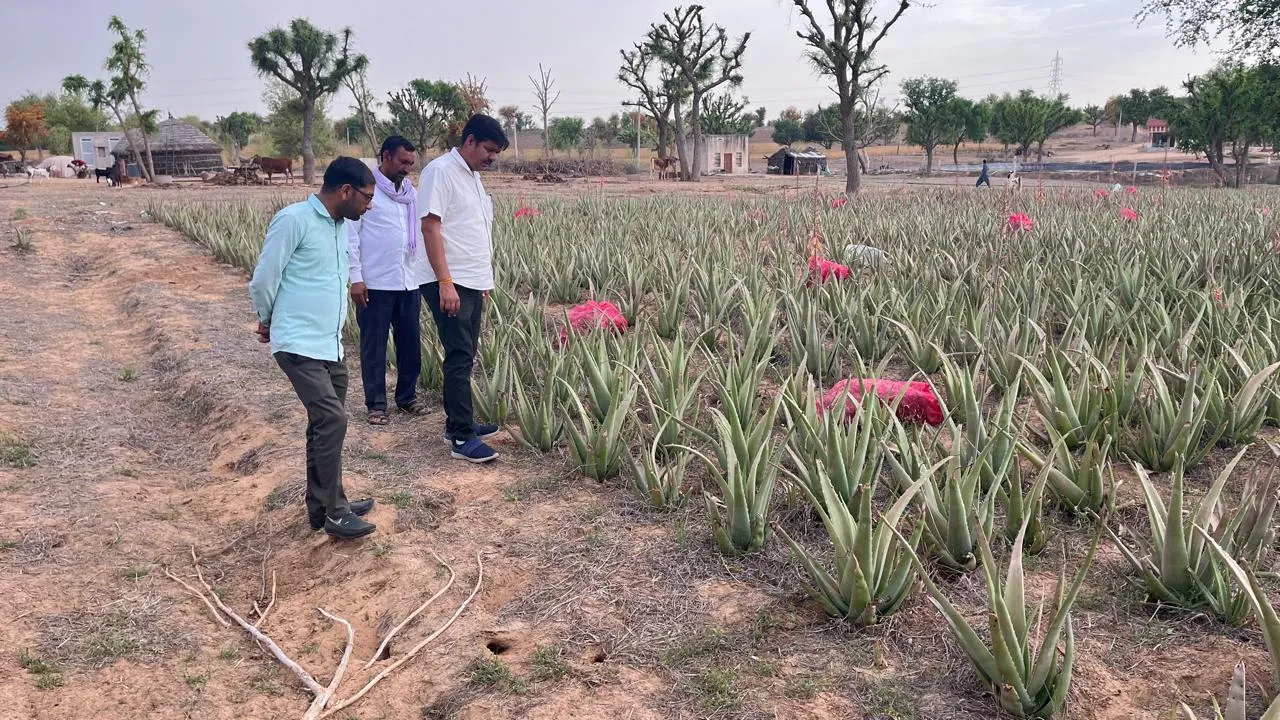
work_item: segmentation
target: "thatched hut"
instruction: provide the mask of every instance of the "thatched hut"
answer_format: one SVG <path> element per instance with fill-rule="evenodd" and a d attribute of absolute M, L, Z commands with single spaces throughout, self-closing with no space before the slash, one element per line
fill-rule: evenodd
<path fill-rule="evenodd" d="M 156 174 L 183 177 L 199 176 L 204 171 L 219 170 L 224 167 L 221 146 L 198 129 L 180 120 L 170 118 L 160 122 L 155 133 L 148 136 Z M 127 139 L 121 139 L 110 152 L 118 160 L 123 158 L 127 164 L 135 161 L 128 145 L 131 138 L 140 156 L 144 153 L 141 136 L 137 130 L 129 130 Z"/>

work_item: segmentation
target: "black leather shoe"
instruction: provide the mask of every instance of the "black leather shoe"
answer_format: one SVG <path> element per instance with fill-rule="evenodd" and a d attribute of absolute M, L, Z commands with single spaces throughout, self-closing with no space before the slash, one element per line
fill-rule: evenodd
<path fill-rule="evenodd" d="M 324 524 L 324 530 L 327 535 L 343 539 L 354 539 L 368 535 L 376 531 L 376 526 L 365 521 L 353 513 L 349 513 L 339 517 L 326 516 Z"/>
<path fill-rule="evenodd" d="M 358 516 L 365 516 L 373 507 L 376 501 L 372 498 L 365 498 L 349 502 L 349 507 L 351 512 Z M 316 514 L 310 514 L 309 519 L 310 525 L 313 530 L 318 530 L 325 526 L 325 516 L 323 512 Z"/>

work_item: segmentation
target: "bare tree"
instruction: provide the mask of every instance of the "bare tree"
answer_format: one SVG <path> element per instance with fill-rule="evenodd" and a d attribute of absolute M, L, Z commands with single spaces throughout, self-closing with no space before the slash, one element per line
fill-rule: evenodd
<path fill-rule="evenodd" d="M 676 83 L 671 66 L 657 61 L 651 48 L 646 45 L 635 44 L 633 50 L 619 50 L 623 63 L 618 72 L 618 80 L 638 93 L 639 99 L 634 104 L 647 112 L 655 120 L 657 135 L 657 152 L 659 160 L 668 157 L 668 149 L 671 138 L 672 122 L 671 115 L 677 92 Z M 657 78 L 651 77 L 651 71 L 656 63 L 659 67 Z"/>
<path fill-rule="evenodd" d="M 486 84 L 486 78 L 477 79 L 467 72 L 466 77 L 457 84 L 471 115 L 487 113 L 491 110 L 491 103 L 486 96 L 487 89 Z"/>
<path fill-rule="evenodd" d="M 808 28 L 796 34 L 810 46 L 808 56 L 819 74 L 832 77 L 835 81 L 842 125 L 843 145 L 846 149 L 856 147 L 855 111 L 860 95 L 888 73 L 888 67 L 873 60 L 873 54 L 890 29 L 910 6 L 912 0 L 900 0 L 892 16 L 883 25 L 873 13 L 875 0 L 827 0 L 826 5 L 831 21 L 829 28 L 818 20 L 810 8 L 811 0 L 792 0 L 808 24 Z M 851 154 L 846 151 L 846 194 L 856 194 L 860 188 L 860 170 L 857 151 Z"/>
<path fill-rule="evenodd" d="M 343 84 L 351 94 L 355 101 L 354 109 L 359 114 L 364 131 L 363 135 L 369 142 L 375 152 L 378 147 L 378 139 L 387 135 L 386 129 L 376 117 L 375 111 L 379 101 L 368 87 L 367 82 L 367 67 L 361 67 L 358 71 L 347 75 L 343 79 Z"/>
<path fill-rule="evenodd" d="M 732 87 L 740 85 L 743 79 L 740 73 L 742 57 L 751 33 L 745 34 L 731 46 L 725 28 L 714 24 L 708 25 L 702 17 L 703 6 L 693 5 L 663 14 L 663 24 L 652 24 L 647 35 L 649 46 L 656 58 L 673 67 L 680 89 L 688 93 L 688 129 L 693 141 L 691 162 L 687 161 L 686 153 L 681 155 L 681 172 L 684 180 L 699 181 L 705 152 L 701 118 L 704 97 L 716 88 L 727 83 Z M 674 104 L 678 149 L 685 145 L 681 103 L 678 95 Z"/>
<path fill-rule="evenodd" d="M 551 71 L 549 67 L 544 71 L 539 62 L 539 78 L 535 80 L 531 75 L 529 79 L 533 85 L 535 98 L 542 117 L 544 154 L 550 154 L 552 150 L 548 134 L 548 116 L 553 105 L 558 99 L 560 92 L 558 91 L 552 96 L 554 81 L 551 77 Z"/>

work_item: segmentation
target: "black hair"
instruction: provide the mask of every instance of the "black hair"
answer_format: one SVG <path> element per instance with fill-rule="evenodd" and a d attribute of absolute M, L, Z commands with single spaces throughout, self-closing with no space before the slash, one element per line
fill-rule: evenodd
<path fill-rule="evenodd" d="M 385 154 L 389 153 L 394 155 L 398 150 L 402 148 L 411 152 L 416 151 L 416 147 L 405 137 L 398 135 L 391 135 L 385 139 L 380 148 L 378 156 L 380 160 Z"/>
<path fill-rule="evenodd" d="M 343 185 L 350 185 L 357 188 L 369 187 L 375 185 L 375 181 L 372 171 L 361 161 L 355 158 L 346 156 L 339 156 L 329 163 L 324 173 L 322 191 L 329 192 L 335 191 Z"/>
<path fill-rule="evenodd" d="M 469 136 L 474 136 L 476 143 L 491 141 L 497 144 L 500 150 L 506 150 L 509 144 L 508 139 L 499 122 L 492 117 L 482 114 L 476 114 L 471 117 L 464 126 L 460 138 L 460 145 L 464 143 Z"/>

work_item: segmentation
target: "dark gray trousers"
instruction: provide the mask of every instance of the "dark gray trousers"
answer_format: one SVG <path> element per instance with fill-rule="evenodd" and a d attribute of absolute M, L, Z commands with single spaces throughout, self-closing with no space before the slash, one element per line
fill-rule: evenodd
<path fill-rule="evenodd" d="M 342 482 L 342 453 L 347 427 L 345 400 L 348 383 L 348 372 L 344 362 L 319 360 L 285 352 L 277 352 L 273 356 L 290 381 L 307 412 L 308 422 L 306 433 L 306 504 L 309 515 L 318 517 L 322 512 L 334 518 L 350 513 Z"/>

